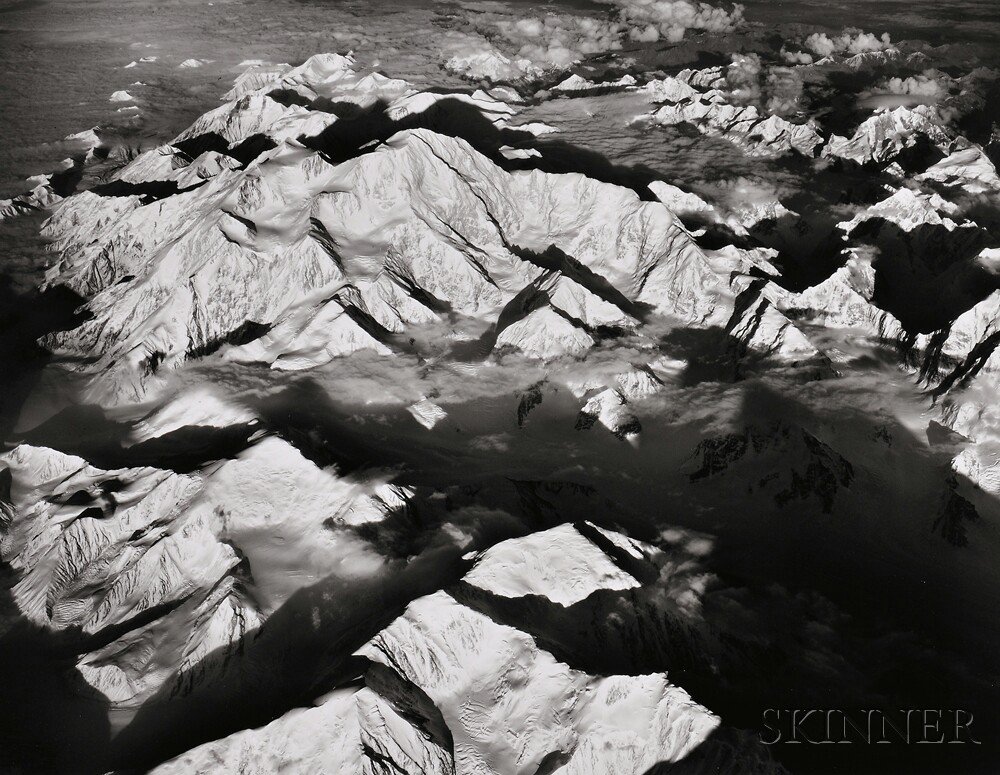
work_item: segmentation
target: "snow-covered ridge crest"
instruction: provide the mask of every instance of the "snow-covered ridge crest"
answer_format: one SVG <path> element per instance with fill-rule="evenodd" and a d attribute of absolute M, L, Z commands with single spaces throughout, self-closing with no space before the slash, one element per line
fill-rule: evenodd
<path fill-rule="evenodd" d="M 633 594 L 644 595 L 661 615 L 697 619 L 706 539 L 682 530 L 659 547 L 589 522 L 577 522 L 501 542 L 465 559 L 472 565 L 457 584 L 415 599 L 393 622 L 375 624 L 356 653 L 361 676 L 304 708 L 276 712 L 271 723 L 198 746 L 159 767 L 156 772 L 232 773 L 251 762 L 263 771 L 376 772 L 388 761 L 405 773 L 535 773 L 546 761 L 558 761 L 567 773 L 645 773 L 655 765 L 687 758 L 722 728 L 720 719 L 659 668 L 625 668 L 620 675 L 580 668 L 538 636 L 533 605 L 594 610 L 593 622 L 618 643 L 620 619 L 607 615 L 620 603 L 629 612 Z M 0 524 L 0 555 L 19 575 L 11 594 L 18 611 L 38 628 L 76 638 L 75 672 L 120 712 L 142 706 L 152 698 L 167 705 L 218 686 L 235 674 L 271 669 L 257 649 L 279 609 L 322 580 L 375 578 L 393 569 L 362 536 L 412 501 L 412 490 L 380 481 L 356 481 L 315 466 L 284 440 L 268 436 L 234 458 L 185 475 L 154 468 L 104 470 L 54 450 L 22 445 L 0 458 L 11 473 Z M 490 601 L 502 600 L 511 606 L 502 616 L 490 610 Z M 710 755 L 738 759 L 724 748 Z"/>
<path fill-rule="evenodd" d="M 765 70 L 759 57 L 734 55 L 732 65 L 684 71 L 657 81 L 651 81 L 637 89 L 660 107 L 634 117 L 631 124 L 642 126 L 671 126 L 688 123 L 703 134 L 726 138 L 749 156 L 776 156 L 794 151 L 810 158 L 817 156 L 854 162 L 860 165 L 887 165 L 907 150 L 924 142 L 951 156 L 918 178 L 934 180 L 980 192 L 988 189 L 997 178 L 988 158 L 965 140 L 953 137 L 948 127 L 947 112 L 930 105 L 879 107 L 848 136 L 824 133 L 819 123 L 813 118 L 801 123 L 790 121 L 774 111 L 784 112 L 797 105 L 797 98 L 772 96 L 770 100 L 761 99 L 760 74 L 782 72 L 796 79 L 796 70 L 829 64 L 826 60 L 817 63 Z M 854 58 L 877 55 L 867 51 Z"/>
<path fill-rule="evenodd" d="M 361 688 L 336 690 L 311 708 L 295 710 L 263 727 L 205 744 L 161 766 L 156 773 L 231 771 L 247 760 L 266 761 L 272 770 L 294 767 L 302 771 L 371 772 L 391 761 L 392 771 L 408 773 L 534 773 L 554 760 L 564 773 L 629 775 L 689 756 L 721 726 L 719 718 L 670 681 L 666 673 L 594 676 L 560 661 L 516 623 L 496 620 L 456 591 L 440 591 L 414 600 L 403 613 L 356 652 L 368 663 Z M 504 542 L 482 553 L 461 583 L 514 601 L 532 598 L 561 605 L 585 601 L 592 594 L 613 593 L 648 584 L 657 575 L 650 558 L 661 551 L 616 532 L 588 524 L 568 524 Z M 644 570 L 642 582 L 628 571 Z"/>
<path fill-rule="evenodd" d="M 358 577 L 381 569 L 381 557 L 355 537 L 356 526 L 380 520 L 412 495 L 408 490 L 377 479 L 362 484 L 318 468 L 286 442 L 269 436 L 225 463 L 188 475 L 151 467 L 104 470 L 50 448 L 22 445 L 0 457 L 12 480 L 10 501 L 2 504 L 7 519 L 0 523 L 0 556 L 18 576 L 9 593 L 18 614 L 35 626 L 77 638 L 79 675 L 117 707 L 136 707 L 162 689 L 181 694 L 210 678 L 294 592 L 333 572 Z M 16 624 L 16 615 L 0 619 L 0 632 Z"/>
<path fill-rule="evenodd" d="M 351 53 L 344 55 L 328 53 L 312 56 L 296 68 L 287 64 L 251 66 L 236 78 L 233 88 L 224 95 L 223 100 L 228 102 L 239 99 L 253 93 L 287 89 L 307 93 L 311 91 L 314 95 L 335 93 L 349 100 L 352 95 L 359 99 L 368 100 L 387 95 L 397 96 L 409 90 L 409 85 L 402 80 L 388 78 L 376 72 L 361 74 L 356 71 L 356 61 Z"/>

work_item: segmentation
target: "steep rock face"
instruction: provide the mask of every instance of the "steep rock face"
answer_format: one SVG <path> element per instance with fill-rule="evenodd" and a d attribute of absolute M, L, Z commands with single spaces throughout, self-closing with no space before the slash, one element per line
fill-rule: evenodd
<path fill-rule="evenodd" d="M 699 443 L 692 456 L 689 478 L 691 483 L 726 475 L 733 467 L 741 466 L 744 479 L 754 477 L 746 468 L 760 466 L 756 488 L 768 493 L 779 508 L 797 500 L 817 499 L 825 513 L 831 513 L 838 491 L 849 488 L 855 476 L 852 464 L 833 449 L 800 427 L 784 423 L 776 423 L 766 427 L 748 426 L 741 431 L 707 439 Z M 775 452 L 777 456 L 777 466 L 773 466 Z M 760 465 L 761 460 L 772 462 Z"/>
<path fill-rule="evenodd" d="M 985 352 L 1000 336 L 1000 291 L 997 291 L 958 317 L 951 325 L 948 336 L 942 347 L 942 353 L 956 359 L 966 358 L 974 352 L 982 361 L 981 368 L 987 371 L 995 371 L 998 365 L 992 357 L 992 353 Z"/>
<path fill-rule="evenodd" d="M 62 628 L 75 624 L 88 634 L 152 607 L 177 590 L 170 588 L 145 590 L 141 588 L 95 597 L 92 587 L 107 586 L 116 574 L 127 573 L 137 564 L 184 557 L 184 551 L 165 551 L 170 543 L 158 547 L 164 538 L 182 542 L 197 561 L 164 576 L 182 580 L 186 571 L 196 572 L 194 583 L 211 584 L 235 564 L 232 554 L 217 546 L 202 553 L 205 525 L 192 525 L 188 541 L 184 535 L 169 536 L 159 525 L 169 522 L 189 506 L 198 488 L 198 480 L 151 469 L 107 473 L 89 466 L 83 460 L 47 449 L 22 446 L 4 456 L 4 464 L 10 469 L 15 486 L 12 496 L 15 516 L 4 537 L 4 555 L 21 577 L 12 591 L 15 602 L 29 620 Z M 146 584 L 152 574 L 131 573 L 135 583 Z M 127 542 L 126 551 L 122 551 L 121 542 Z"/>
<path fill-rule="evenodd" d="M 643 429 L 636 404 L 664 390 L 666 384 L 685 366 L 684 362 L 665 356 L 660 356 L 647 363 L 634 365 L 628 370 L 616 375 L 610 380 L 576 386 L 576 395 L 586 399 L 577 417 L 576 430 L 591 430 L 598 422 L 620 440 L 635 442 Z"/>
<path fill-rule="evenodd" d="M 266 135 L 275 141 L 306 133 L 316 134 L 335 120 L 335 115 L 312 112 L 297 105 L 285 106 L 263 92 L 253 92 L 206 113 L 174 139 L 173 144 L 180 143 L 213 133 L 221 137 L 232 147 L 256 135 Z"/>
<path fill-rule="evenodd" d="M 1000 341 L 1000 290 L 995 292 L 956 318 L 949 328 L 930 336 L 920 336 L 917 343 L 927 351 L 927 357 L 923 372 L 929 379 L 941 379 L 938 391 L 943 392 L 966 383 L 978 374 L 993 375 L 1000 371 L 1000 355 L 996 352 Z"/>
<path fill-rule="evenodd" d="M 964 316 L 996 287 L 997 251 L 991 229 L 969 220 L 968 195 L 976 196 L 961 185 L 943 186 L 924 180 L 924 191 L 911 179 L 887 197 L 857 212 L 852 219 L 839 222 L 836 227 L 843 232 L 851 267 L 850 275 L 861 281 L 861 266 L 870 278 L 856 288 L 872 303 L 898 319 L 911 335 L 906 348 L 921 353 L 923 376 L 935 377 L 941 365 L 949 367 L 963 345 L 955 338 L 946 345 L 951 327 L 957 325 L 959 332 L 968 326 Z M 962 358 L 972 349 L 965 346 Z"/>
<path fill-rule="evenodd" d="M 1000 496 L 1000 410 L 994 398 L 998 389 L 998 375 L 994 363 L 996 356 L 992 354 L 977 372 L 975 368 L 965 370 L 958 379 L 945 378 L 955 388 L 945 395 L 940 405 L 941 422 L 965 438 L 966 442 L 951 462 L 951 469 L 985 492 L 995 497 Z M 956 371 L 963 371 L 961 366 Z"/>
<path fill-rule="evenodd" d="M 844 58 L 842 64 L 855 71 L 876 70 L 899 60 L 902 56 L 898 49 L 891 48 L 879 51 L 866 51 Z M 919 54 L 912 54 L 906 59 L 911 62 L 920 63 Z"/>
<path fill-rule="evenodd" d="M 739 248 L 733 245 L 728 245 L 710 254 L 717 271 L 727 271 L 732 275 L 750 275 L 778 277 L 781 273 L 774 263 L 780 254 L 775 248 Z"/>
<path fill-rule="evenodd" d="M 547 359 L 565 355 L 580 355 L 595 345 L 595 340 L 585 329 L 563 315 L 553 307 L 540 307 L 519 320 L 504 328 L 497 337 L 496 343 L 500 348 L 507 347 Z"/>
<path fill-rule="evenodd" d="M 951 460 L 951 469 L 958 475 L 983 491 L 995 497 L 1000 496 L 1000 415 L 994 398 L 997 388 L 996 375 L 985 374 L 973 378 L 967 388 L 947 395 L 940 405 L 940 419 L 944 425 L 964 437 L 962 448 Z"/>
<path fill-rule="evenodd" d="M 963 447 L 950 462 L 952 470 L 992 496 L 1000 496 L 1000 408 L 994 398 L 998 389 L 996 372 L 987 372 L 981 374 L 971 375 L 965 384 L 959 383 L 960 387 L 945 395 L 940 404 L 940 417 L 942 423 L 966 439 Z"/>
<path fill-rule="evenodd" d="M 398 672 L 434 700 L 453 735 L 456 773 L 534 772 L 547 763 L 566 773 L 644 772 L 654 764 L 678 760 L 691 752 L 718 724 L 718 720 L 660 674 L 596 678 L 569 667 L 538 646 L 535 640 L 507 619 L 505 624 L 443 591 L 414 602 L 405 613 L 361 650 L 365 656 Z M 636 577 L 629 569 L 642 555 L 639 545 L 623 535 L 589 526 L 584 533 L 578 526 L 564 525 L 526 537 L 505 541 L 483 552 L 462 582 L 489 595 L 507 598 L 515 610 L 520 601 L 535 599 L 566 608 L 604 591 L 628 590 L 649 582 L 649 576 Z M 500 726 L 508 730 L 502 737 L 495 733 Z"/>
<path fill-rule="evenodd" d="M 640 313 L 624 298 L 606 300 L 597 295 L 569 276 L 555 269 L 542 273 L 506 305 L 498 317 L 496 346 L 513 348 L 531 355 L 549 358 L 564 354 L 579 354 L 593 346 L 601 330 L 633 331 L 640 322 L 629 312 Z M 572 271 L 572 266 L 567 266 L 566 271 Z"/>
<path fill-rule="evenodd" d="M 685 69 L 679 72 L 676 77 L 681 82 L 689 85 L 703 92 L 715 89 L 721 89 L 727 85 L 723 67 L 719 65 L 702 69 Z"/>
<path fill-rule="evenodd" d="M 964 436 L 975 439 L 985 432 L 992 434 L 1000 434 L 1000 407 L 985 399 L 989 392 L 972 389 L 965 395 L 948 396 L 942 402 L 942 416 L 946 425 Z M 987 377 L 984 387 L 988 389 L 993 387 Z"/>
<path fill-rule="evenodd" d="M 740 346 L 751 347 L 759 354 L 799 363 L 815 362 L 824 370 L 829 364 L 828 360 L 784 314 L 779 310 L 770 297 L 770 281 L 745 276 L 734 280 L 734 289 L 740 290 L 732 317 L 727 326 L 727 332 Z"/>
<path fill-rule="evenodd" d="M 960 493 L 957 478 L 953 475 L 947 480 L 945 490 L 932 525 L 932 530 L 953 546 L 967 546 L 969 542 L 966 530 L 968 523 L 977 522 L 979 515 L 974 505 Z"/>
<path fill-rule="evenodd" d="M 237 159 L 217 151 L 208 151 L 189 161 L 177 146 L 166 144 L 141 154 L 112 175 L 112 180 L 136 184 L 152 181 L 176 181 L 178 189 L 189 188 L 217 175 L 225 169 L 235 170 L 241 166 Z"/>

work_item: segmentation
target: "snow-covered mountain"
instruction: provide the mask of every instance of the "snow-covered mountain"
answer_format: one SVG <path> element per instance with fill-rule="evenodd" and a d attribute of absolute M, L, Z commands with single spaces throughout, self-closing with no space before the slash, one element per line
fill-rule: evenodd
<path fill-rule="evenodd" d="M 717 729 L 720 720 L 669 681 L 667 674 L 591 676 L 564 663 L 540 647 L 529 634 L 441 591 L 412 602 L 403 614 L 358 650 L 365 668 L 362 688 L 336 691 L 316 707 L 292 712 L 263 727 L 204 745 L 158 768 L 156 772 L 278 771 L 291 767 L 303 772 L 371 772 L 383 769 L 411 773 L 533 772 L 554 766 L 567 773 L 643 772 L 655 764 L 683 759 Z M 576 527 L 568 524 L 529 537 L 504 541 L 480 555 L 463 582 L 483 591 L 515 599 L 538 597 L 566 607 L 599 591 L 635 587 L 641 584 Z M 649 549 L 613 533 L 607 540 L 611 547 L 640 556 Z"/>
<path fill-rule="evenodd" d="M 643 323 L 723 328 L 744 349 L 790 362 L 823 360 L 755 285 L 739 283 L 730 272 L 719 273 L 666 206 L 641 200 L 634 192 L 575 174 L 554 175 L 535 170 L 507 171 L 464 139 L 423 128 L 436 110 L 464 112 L 469 106 L 491 123 L 516 132 L 515 110 L 479 92 L 471 98 L 414 91 L 398 80 L 356 73 L 347 57 L 316 57 L 280 78 L 247 92 L 256 80 L 240 78 L 236 98 L 201 118 L 171 144 L 141 155 L 117 173 L 107 192 L 84 192 L 58 207 L 44 228 L 60 255 L 46 282 L 65 285 L 87 298 L 87 320 L 76 328 L 49 336 L 44 345 L 90 378 L 89 399 L 109 405 L 140 401 L 178 365 L 220 351 L 228 361 L 299 371 L 363 350 L 391 356 L 414 330 L 447 321 L 458 337 L 481 331 L 482 350 L 515 350 L 540 359 L 582 354 L 616 330 L 644 336 Z M 368 119 L 353 121 L 324 110 L 276 101 L 279 92 L 307 100 L 357 104 L 370 112 L 378 100 L 395 96 Z M 240 164 L 230 153 L 252 141 L 259 153 Z M 187 155 L 213 137 L 222 149 Z M 342 142 L 359 149 L 334 164 Z M 81 245 L 81 223 L 96 224 Z"/>
<path fill-rule="evenodd" d="M 346 55 L 319 54 L 298 65 L 253 64 L 214 107 L 169 141 L 119 159 L 98 136 L 67 172 L 105 164 L 103 178 L 73 195 L 54 175 L 0 208 L 2 216 L 43 208 L 50 261 L 41 289 L 76 299 L 64 325 L 28 327 L 43 367 L 0 464 L 0 644 L 38 646 L 37 670 L 61 676 L 50 696 L 55 715 L 82 697 L 107 727 L 81 769 L 197 773 L 779 773 L 797 763 L 760 744 L 755 730 L 770 703 L 921 702 L 883 666 L 935 673 L 937 706 L 959 697 L 993 698 L 990 654 L 953 638 L 953 620 L 924 627 L 924 610 L 961 612 L 964 631 L 991 631 L 1000 582 L 995 563 L 999 486 L 1000 178 L 977 128 L 978 82 L 928 70 L 927 55 L 904 54 L 883 37 L 810 38 L 770 52 L 748 32 L 759 51 L 713 53 L 708 67 L 640 66 L 636 59 L 554 68 L 518 54 L 450 52 L 440 66 L 478 83 L 464 90 L 420 88 Z M 857 100 L 818 107 L 834 84 L 854 84 Z M 582 143 L 613 124 L 606 158 Z M 67 725 L 68 750 L 95 731 Z M 743 175 L 713 169 L 738 158 Z"/>

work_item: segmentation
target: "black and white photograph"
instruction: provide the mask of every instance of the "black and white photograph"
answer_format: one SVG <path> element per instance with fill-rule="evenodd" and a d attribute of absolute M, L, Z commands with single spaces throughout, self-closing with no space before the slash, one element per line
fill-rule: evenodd
<path fill-rule="evenodd" d="M 1000 0 L 0 0 L 0 775 L 997 775 L 1000 760 Z"/>

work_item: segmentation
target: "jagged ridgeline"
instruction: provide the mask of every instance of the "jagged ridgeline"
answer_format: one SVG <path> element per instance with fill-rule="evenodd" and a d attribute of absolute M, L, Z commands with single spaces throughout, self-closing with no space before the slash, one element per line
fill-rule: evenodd
<path fill-rule="evenodd" d="M 45 231 L 54 255 L 44 286 L 80 299 L 79 309 L 40 338 L 48 359 L 0 477 L 3 583 L 0 676 L 16 700 L 6 704 L 2 725 L 17 732 L 0 756 L 58 769 L 208 772 L 602 773 L 815 771 L 815 752 L 776 754 L 755 740 L 762 707 L 887 706 L 996 707 L 991 644 L 995 629 L 997 496 L 998 246 L 990 202 L 1000 187 L 988 150 L 959 134 L 926 106 L 893 108 L 854 122 L 796 122 L 742 103 L 727 66 L 591 82 L 577 75 L 524 95 L 511 85 L 453 92 L 421 90 L 338 55 L 317 55 L 298 67 L 255 66 L 239 77 L 224 101 L 167 144 L 131 156 L 99 185 L 67 197 L 53 189 Z M 715 201 L 640 169 L 598 163 L 537 117 L 547 100 L 626 99 L 643 111 L 627 124 L 652 142 L 673 126 L 747 156 L 815 171 L 818 189 L 854 185 L 838 208 L 812 218 L 774 202 Z M 800 65 L 849 72 L 917 63 L 883 50 Z M 48 726 L 15 711 L 41 693 Z M 898 680 L 897 672 L 937 675 L 933 688 Z"/>

